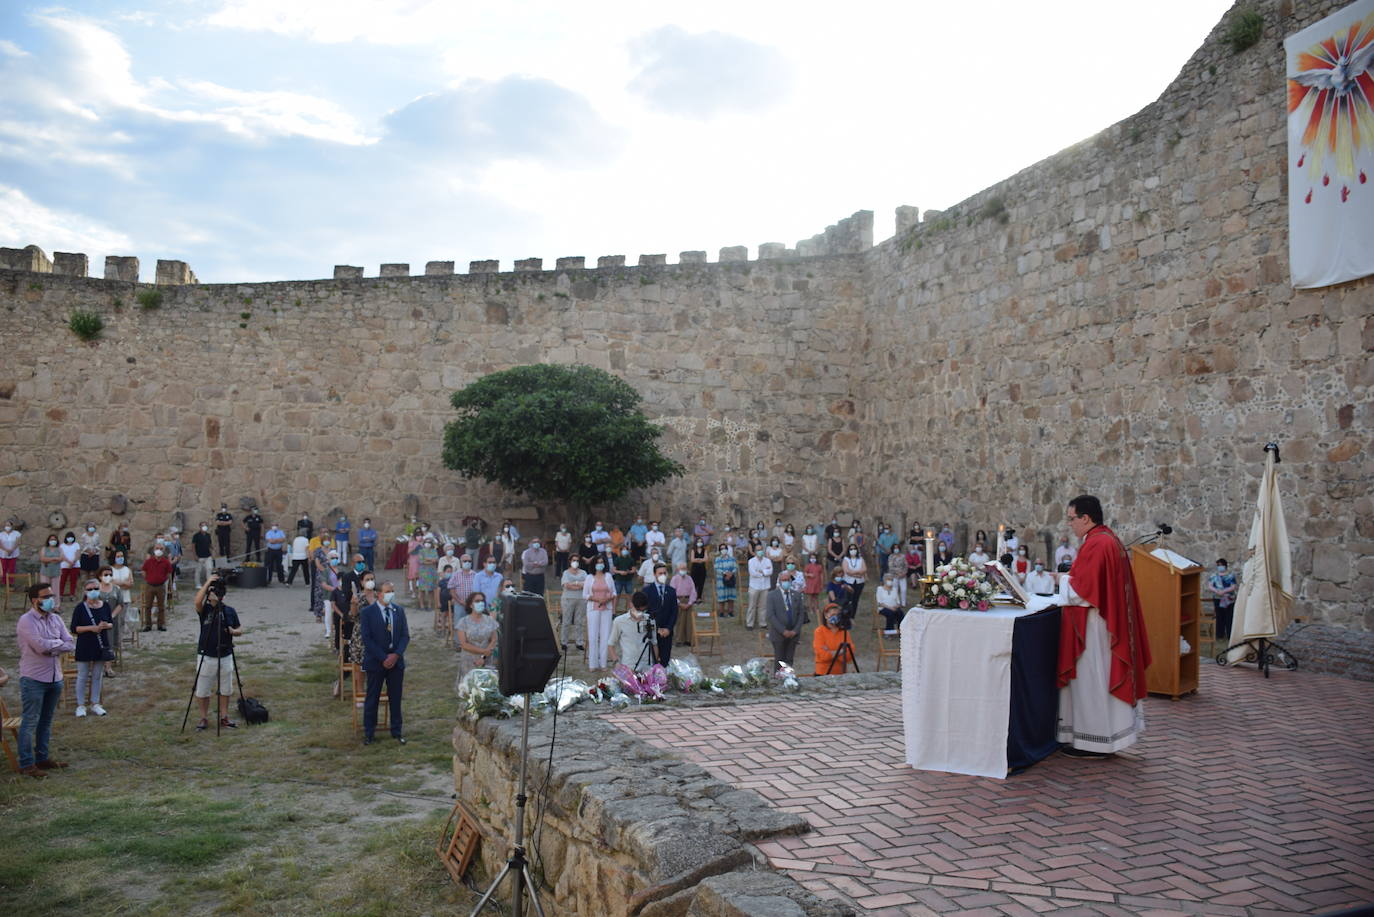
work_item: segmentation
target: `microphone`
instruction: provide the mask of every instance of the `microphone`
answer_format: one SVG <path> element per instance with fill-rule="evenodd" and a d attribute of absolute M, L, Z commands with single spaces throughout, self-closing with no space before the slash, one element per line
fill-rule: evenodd
<path fill-rule="evenodd" d="M 1158 539 L 1162 535 L 1170 535 L 1174 531 L 1171 525 L 1161 522 L 1155 522 L 1156 530 L 1129 543 L 1127 547 L 1137 544 L 1148 543 Z"/>
<path fill-rule="evenodd" d="M 1167 535 L 1172 534 L 1173 530 L 1172 526 L 1167 523 L 1156 522 L 1156 527 L 1159 534 Z"/>

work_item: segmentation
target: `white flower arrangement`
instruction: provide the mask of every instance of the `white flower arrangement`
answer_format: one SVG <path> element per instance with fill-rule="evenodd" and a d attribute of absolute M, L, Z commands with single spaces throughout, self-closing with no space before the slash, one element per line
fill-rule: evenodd
<path fill-rule="evenodd" d="M 955 607 L 959 609 L 985 611 L 991 607 L 991 597 L 995 590 L 984 571 L 961 558 L 954 558 L 950 563 L 935 568 L 935 581 L 929 588 L 928 594 L 936 607 Z"/>

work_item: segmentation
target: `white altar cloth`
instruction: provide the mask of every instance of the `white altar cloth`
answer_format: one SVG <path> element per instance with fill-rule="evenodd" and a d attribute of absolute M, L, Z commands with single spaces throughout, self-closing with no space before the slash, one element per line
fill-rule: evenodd
<path fill-rule="evenodd" d="M 1030 609 L 1010 608 L 974 612 L 913 607 L 901 623 L 902 691 L 906 762 L 916 768 L 1004 779 L 1008 773 L 1007 746 L 1010 712 L 1010 684 L 1014 619 L 1034 612 Z"/>

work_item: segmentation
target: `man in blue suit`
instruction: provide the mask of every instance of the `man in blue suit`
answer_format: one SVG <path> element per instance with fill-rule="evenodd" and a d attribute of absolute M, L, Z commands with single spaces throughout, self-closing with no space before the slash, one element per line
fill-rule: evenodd
<path fill-rule="evenodd" d="M 676 591 L 668 584 L 667 565 L 659 562 L 654 569 L 654 582 L 646 584 L 643 591 L 649 602 L 648 610 L 655 623 L 657 636 L 657 662 L 665 666 L 669 663 L 673 644 L 673 636 L 679 611 Z"/>
<path fill-rule="evenodd" d="M 395 603 L 395 591 L 391 582 L 383 582 L 378 590 L 380 600 L 364 607 L 359 614 L 363 649 L 363 669 L 367 676 L 364 706 L 364 744 L 372 744 L 377 721 L 377 710 L 382 689 L 384 684 L 389 695 L 391 735 L 401 744 L 407 743 L 402 734 L 402 696 L 404 668 L 404 654 L 409 642 L 409 633 L 404 609 Z"/>

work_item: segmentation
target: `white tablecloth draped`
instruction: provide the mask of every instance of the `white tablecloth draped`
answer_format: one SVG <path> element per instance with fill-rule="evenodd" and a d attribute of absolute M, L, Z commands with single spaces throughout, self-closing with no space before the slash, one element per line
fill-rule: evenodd
<path fill-rule="evenodd" d="M 1010 677 L 1014 620 L 1033 611 L 1019 608 L 976 612 L 938 610 L 916 607 L 909 610 L 901 625 L 903 715 L 907 764 L 917 768 L 1004 779 L 1008 772 L 1007 747 L 1010 711 Z"/>

